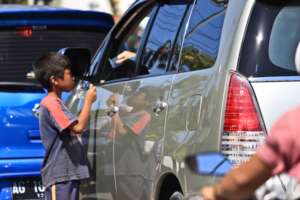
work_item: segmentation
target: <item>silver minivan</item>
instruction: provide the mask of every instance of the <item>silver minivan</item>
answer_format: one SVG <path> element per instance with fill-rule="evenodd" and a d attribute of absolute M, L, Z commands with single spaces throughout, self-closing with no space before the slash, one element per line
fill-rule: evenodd
<path fill-rule="evenodd" d="M 300 103 L 300 96 L 296 95 L 300 88 L 300 80 L 295 68 L 294 57 L 300 37 L 300 1 L 253 0 L 141 0 L 134 3 L 121 20 L 109 33 L 68 103 L 73 112 L 80 112 L 86 86 L 90 81 L 97 86 L 98 99 L 92 106 L 90 124 L 82 139 L 86 146 L 89 158 L 92 178 L 82 185 L 81 192 L 82 199 L 94 198 L 99 199 L 140 200 L 153 199 L 157 200 L 178 199 L 184 194 L 216 181 L 217 177 L 196 176 L 187 169 L 184 163 L 185 156 L 201 151 L 222 151 L 233 164 L 237 165 L 245 161 L 252 155 L 268 133 L 272 124 L 281 113 Z M 277 190 L 288 190 L 289 179 L 279 176 L 275 179 L 280 181 Z M 121 55 L 129 55 L 122 62 L 118 61 Z"/>

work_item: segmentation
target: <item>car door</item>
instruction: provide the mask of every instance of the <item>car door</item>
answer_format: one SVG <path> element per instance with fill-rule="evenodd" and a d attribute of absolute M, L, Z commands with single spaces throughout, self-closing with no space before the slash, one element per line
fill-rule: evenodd
<path fill-rule="evenodd" d="M 168 101 L 168 115 L 166 121 L 165 157 L 172 158 L 173 168 L 178 174 L 183 182 L 186 181 L 190 182 L 194 176 L 184 177 L 182 176 L 190 173 L 185 169 L 182 163 L 187 155 L 200 151 L 207 151 L 219 148 L 218 135 L 212 136 L 211 133 L 216 132 L 218 126 L 215 122 L 213 117 L 216 116 L 218 107 L 215 98 L 213 98 L 218 91 L 216 81 L 218 70 L 218 60 L 217 58 L 221 33 L 226 9 L 223 4 L 219 4 L 212 0 L 196 0 L 189 18 L 188 28 L 182 32 L 177 41 L 179 48 L 175 51 L 170 68 L 177 68 L 178 72 L 175 76 Z M 192 188 L 194 185 L 186 185 Z M 202 180 L 207 177 L 203 177 Z"/>
<path fill-rule="evenodd" d="M 167 113 L 167 103 L 172 82 L 174 77 L 173 73 L 168 73 L 167 69 L 175 44 L 177 33 L 187 10 L 187 4 L 155 4 L 156 11 L 146 33 L 143 37 L 144 40 L 137 53 L 137 58 L 136 75 L 126 82 L 123 92 L 123 104 L 128 110 L 120 109 L 119 116 L 126 130 L 124 134 L 120 133 L 120 136 L 115 138 L 115 156 L 116 160 L 115 164 L 116 182 L 118 195 L 118 199 L 150 199 L 154 193 L 154 186 L 160 170 L 162 159 L 166 113 Z"/>

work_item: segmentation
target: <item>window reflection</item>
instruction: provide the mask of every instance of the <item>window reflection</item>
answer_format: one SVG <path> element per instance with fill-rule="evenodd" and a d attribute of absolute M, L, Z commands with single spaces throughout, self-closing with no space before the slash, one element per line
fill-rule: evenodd
<path fill-rule="evenodd" d="M 186 9 L 186 5 L 165 5 L 160 8 L 155 21 L 152 27 L 145 49 L 142 58 L 142 65 L 148 69 L 150 75 L 156 75 L 165 73 L 166 68 L 172 52 L 172 47 L 178 30 L 180 26 L 181 21 L 183 18 Z"/>
<path fill-rule="evenodd" d="M 115 166 L 116 183 L 118 190 L 118 195 L 115 199 L 146 199 L 150 196 L 149 191 L 156 172 L 154 165 L 156 164 L 153 150 L 155 145 L 155 140 L 149 138 L 149 128 L 152 118 L 149 112 L 152 108 L 151 102 L 156 99 L 155 95 L 157 88 L 150 86 L 142 86 L 138 85 L 127 85 L 123 88 L 127 91 L 112 93 L 106 101 L 107 112 L 116 105 L 119 109 L 118 112 L 112 113 L 110 117 L 110 123 L 106 138 L 114 144 Z M 139 188 L 131 187 L 134 185 L 139 185 Z M 146 166 L 145 162 L 150 162 Z"/>
<path fill-rule="evenodd" d="M 118 79 L 129 78 L 135 75 L 136 67 L 136 55 L 146 28 L 149 22 L 151 14 L 153 10 L 149 9 L 146 13 L 145 11 L 145 16 L 140 19 L 134 26 L 132 26 L 128 34 L 123 36 L 122 41 L 116 41 L 115 44 L 112 44 L 112 49 L 109 56 L 108 60 L 105 65 L 103 75 L 104 73 L 104 80 L 114 80 Z"/>
<path fill-rule="evenodd" d="M 214 63 L 217 56 L 223 23 L 224 21 L 224 6 L 214 3 L 210 0 L 199 0 L 195 8 L 191 17 L 190 24 L 185 40 L 182 52 L 181 63 L 181 67 L 180 71 L 190 71 L 212 67 Z"/>

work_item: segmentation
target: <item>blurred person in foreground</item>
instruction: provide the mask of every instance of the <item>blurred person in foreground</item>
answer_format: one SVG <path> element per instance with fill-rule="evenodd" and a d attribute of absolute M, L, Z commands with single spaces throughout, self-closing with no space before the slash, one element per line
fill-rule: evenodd
<path fill-rule="evenodd" d="M 283 172 L 287 172 L 291 176 L 296 179 L 299 184 L 300 180 L 300 140 L 298 139 L 300 136 L 300 125 L 299 121 L 300 117 L 300 106 L 287 112 L 276 121 L 271 130 L 266 140 L 258 150 L 250 159 L 250 160 L 239 166 L 233 169 L 215 185 L 203 187 L 200 192 L 204 200 L 223 200 L 245 199 L 253 194 L 255 190 L 272 176 Z"/>

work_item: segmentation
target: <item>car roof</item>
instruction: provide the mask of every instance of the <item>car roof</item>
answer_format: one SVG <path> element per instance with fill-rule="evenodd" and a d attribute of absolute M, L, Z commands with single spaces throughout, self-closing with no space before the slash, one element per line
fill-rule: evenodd
<path fill-rule="evenodd" d="M 78 11 L 88 13 L 100 13 L 96 11 L 82 10 L 73 9 L 60 7 L 45 6 L 37 5 L 24 5 L 6 4 L 0 4 L 0 13 L 5 13 L 24 12 L 41 12 L 46 11 L 51 12 L 64 11 L 68 12 L 71 11 Z"/>
<path fill-rule="evenodd" d="M 17 12 L 23 11 L 25 11 L 30 10 L 28 11 L 37 10 L 69 10 L 71 9 L 57 7 L 45 6 L 36 6 L 24 5 L 8 4 L 0 4 L 0 12 L 12 12 L 19 11 Z"/>
<path fill-rule="evenodd" d="M 112 16 L 110 14 L 96 11 L 74 10 L 76 9 L 61 8 L 46 6 L 37 6 L 15 5 L 5 5 L 1 4 L 0 7 L 0 26 L 17 26 L 46 25 L 64 26 L 73 25 L 94 27 L 98 27 L 106 29 L 110 29 L 114 24 Z"/>

